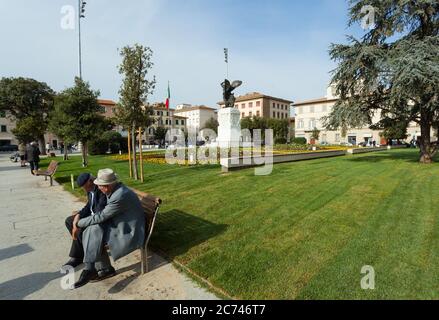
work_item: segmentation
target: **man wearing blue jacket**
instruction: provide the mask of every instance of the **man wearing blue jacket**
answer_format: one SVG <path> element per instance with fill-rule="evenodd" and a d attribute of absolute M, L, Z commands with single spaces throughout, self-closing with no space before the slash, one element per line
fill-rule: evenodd
<path fill-rule="evenodd" d="M 94 183 L 95 178 L 89 173 L 82 173 L 77 179 L 77 185 L 82 188 L 87 194 L 88 201 L 84 208 L 83 208 L 78 212 L 73 212 L 73 215 L 68 217 L 65 222 L 67 228 L 73 239 L 69 255 L 70 259 L 64 266 L 69 266 L 75 268 L 83 263 L 84 255 L 82 240 L 83 229 L 77 229 L 74 223 L 75 218 L 80 219 L 88 217 L 102 211 L 105 207 L 107 203 L 107 198 Z"/>

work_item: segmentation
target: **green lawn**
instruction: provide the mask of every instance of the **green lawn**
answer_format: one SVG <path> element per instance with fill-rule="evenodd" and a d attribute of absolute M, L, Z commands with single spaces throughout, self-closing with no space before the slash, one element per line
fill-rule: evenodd
<path fill-rule="evenodd" d="M 418 151 L 412 150 L 396 150 L 385 152 L 276 165 L 271 176 L 254 176 L 254 170 L 250 169 L 222 175 L 218 166 L 202 167 L 185 167 L 145 164 L 146 179 L 144 185 L 128 179 L 128 163 L 104 157 L 91 157 L 89 170 L 95 174 L 99 168 L 109 167 L 114 169 L 128 186 L 162 197 L 164 202 L 151 245 L 163 251 L 234 298 L 255 299 L 439 299 L 439 163 L 428 166 L 417 164 Z M 76 157 L 69 161 L 61 163 L 56 179 L 70 189 L 70 173 L 81 173 L 80 158 Z M 360 289 L 361 269 L 365 265 L 374 266 L 376 273 L 376 289 L 367 291 Z"/>

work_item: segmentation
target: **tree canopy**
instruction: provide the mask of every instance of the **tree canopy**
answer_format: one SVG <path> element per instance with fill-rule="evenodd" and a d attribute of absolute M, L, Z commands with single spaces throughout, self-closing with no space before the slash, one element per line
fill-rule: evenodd
<path fill-rule="evenodd" d="M 437 127 L 439 120 L 439 1 L 433 0 L 350 0 L 350 25 L 361 22 L 365 17 L 365 7 L 373 8 L 375 22 L 360 40 L 349 35 L 347 44 L 333 44 L 330 48 L 330 57 L 339 64 L 333 72 L 332 84 L 336 86 L 336 93 L 340 98 L 329 116 L 323 119 L 326 129 L 331 130 L 354 128 L 373 125 L 372 119 L 378 112 L 382 120 L 397 119 L 407 124 L 415 121 L 421 128 L 421 162 L 430 163 L 437 151 L 437 143 L 431 141 L 431 129 Z"/>
<path fill-rule="evenodd" d="M 133 157 L 134 179 L 138 179 L 137 163 L 136 132 L 139 128 L 146 128 L 150 126 L 152 122 L 151 115 L 151 111 L 147 103 L 147 97 L 152 94 L 156 84 L 155 75 L 152 80 L 147 79 L 148 74 L 153 66 L 152 57 L 153 53 L 150 48 L 137 44 L 133 46 L 126 46 L 120 50 L 120 55 L 122 58 L 122 62 L 119 67 L 119 72 L 123 77 L 123 81 L 119 91 L 120 99 L 116 109 L 116 121 L 126 129 L 131 130 L 132 149 Z"/>
<path fill-rule="evenodd" d="M 109 124 L 100 113 L 101 108 L 97 100 L 99 96 L 99 91 L 93 91 L 88 83 L 76 77 L 74 86 L 63 91 L 56 97 L 54 110 L 50 118 L 50 128 L 53 132 L 69 142 L 81 142 L 83 146 L 83 166 L 88 166 L 87 153 L 87 143 L 92 140 L 95 139 L 108 129 Z"/>
<path fill-rule="evenodd" d="M 47 129 L 48 123 L 48 116 L 53 107 L 54 91 L 45 83 L 33 79 L 20 77 L 18 78 L 2 78 L 0 81 L 0 111 L 7 111 L 9 115 L 17 121 L 17 127 L 13 132 L 21 142 L 28 142 L 32 140 L 39 140 L 40 148 L 45 154 L 45 146 L 44 135 Z"/>

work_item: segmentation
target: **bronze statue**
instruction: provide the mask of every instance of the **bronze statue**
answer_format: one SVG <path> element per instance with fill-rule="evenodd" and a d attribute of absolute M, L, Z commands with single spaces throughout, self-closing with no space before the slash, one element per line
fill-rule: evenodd
<path fill-rule="evenodd" d="M 235 97 L 233 93 L 233 91 L 237 88 L 242 85 L 242 81 L 237 80 L 230 84 L 230 81 L 226 79 L 221 85 L 223 89 L 223 97 L 225 105 L 225 108 L 234 108 L 235 104 Z"/>

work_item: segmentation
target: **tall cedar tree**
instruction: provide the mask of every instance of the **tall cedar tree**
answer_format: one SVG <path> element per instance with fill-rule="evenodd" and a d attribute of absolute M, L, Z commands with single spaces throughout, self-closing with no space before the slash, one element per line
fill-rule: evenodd
<path fill-rule="evenodd" d="M 437 143 L 431 141 L 431 131 L 439 124 L 439 0 L 350 0 L 350 17 L 349 26 L 362 21 L 367 13 L 366 6 L 372 6 L 375 10 L 375 23 L 359 41 L 353 37 L 348 37 L 349 44 L 332 44 L 330 48 L 330 57 L 339 64 L 333 72 L 332 84 L 336 85 L 336 93 L 340 98 L 329 116 L 323 119 L 325 127 L 329 130 L 341 129 L 345 133 L 347 129 L 371 125 L 374 114 L 380 114 L 384 123 L 394 120 L 408 124 L 415 121 L 421 128 L 420 151 L 421 149 L 420 163 L 431 163 L 438 149 Z"/>

